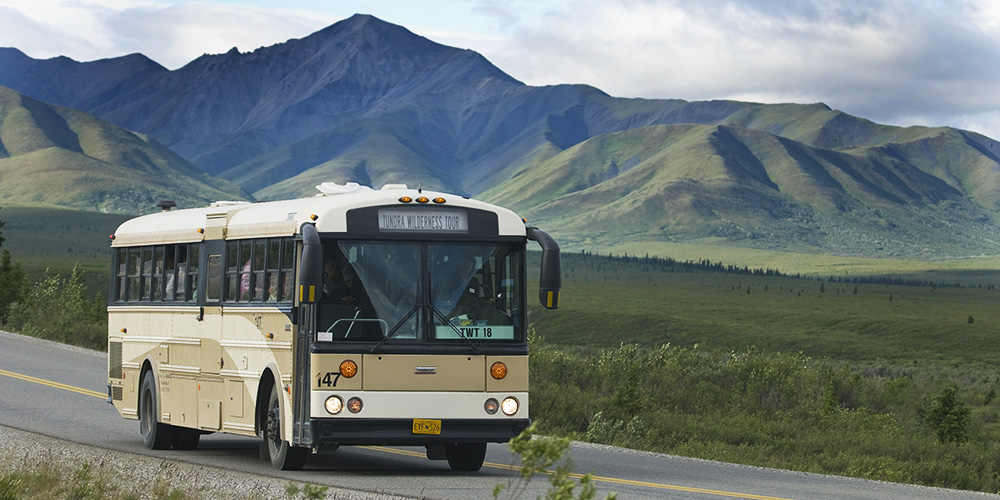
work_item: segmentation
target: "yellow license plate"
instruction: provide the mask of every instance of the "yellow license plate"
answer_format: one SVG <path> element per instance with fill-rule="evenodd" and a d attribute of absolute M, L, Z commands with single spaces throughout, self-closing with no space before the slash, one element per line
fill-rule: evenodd
<path fill-rule="evenodd" d="M 441 435 L 441 420 L 418 419 L 414 419 L 412 425 L 412 433 L 417 434 L 422 434 Z"/>

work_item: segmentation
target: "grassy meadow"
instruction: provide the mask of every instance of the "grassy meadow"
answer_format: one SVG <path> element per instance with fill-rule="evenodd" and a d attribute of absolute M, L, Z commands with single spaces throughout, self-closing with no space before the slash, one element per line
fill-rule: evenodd
<path fill-rule="evenodd" d="M 1000 364 L 992 347 L 1000 340 L 1000 257 L 927 262 L 847 258 L 740 249 L 716 245 L 666 244 L 647 251 L 675 258 L 677 262 L 574 251 L 564 251 L 561 309 L 550 311 L 531 305 L 532 344 L 531 381 L 533 417 L 542 433 L 673 454 L 772 467 L 993 492 L 1000 492 Z M 126 216 L 79 212 L 38 205 L 2 205 L 4 247 L 27 270 L 36 289 L 59 285 L 45 279 L 45 269 L 67 276 L 75 265 L 84 270 L 88 295 L 100 299 L 106 296 L 109 254 L 107 237 Z M 529 277 L 529 304 L 535 304 L 537 275 Z M 627 246 L 621 254 L 646 256 L 647 250 Z M 537 272 L 538 253 L 530 252 L 528 269 Z"/>
<path fill-rule="evenodd" d="M 847 282 L 816 277 L 803 278 L 734 274 L 694 271 L 637 260 L 568 254 L 563 258 L 563 290 L 561 308 L 555 311 L 535 310 L 530 321 L 553 345 L 591 349 L 616 348 L 622 343 L 653 347 L 666 343 L 689 347 L 695 344 L 728 350 L 744 350 L 750 347 L 851 361 L 943 361 L 995 364 L 996 356 L 985 347 L 1000 338 L 1000 291 L 990 285 L 1000 282 L 1000 276 L 976 286 L 904 285 Z M 947 277 L 952 285 L 961 272 L 943 271 L 922 276 L 927 279 Z M 919 273 L 905 279 L 920 279 Z"/>
<path fill-rule="evenodd" d="M 91 292 L 106 298 L 110 263 L 110 236 L 121 223 L 132 217 L 127 215 L 87 212 L 49 205 L 22 203 L 18 204 L 0 203 L 0 220 L 6 224 L 0 230 L 6 239 L 2 248 L 10 251 L 14 261 L 20 263 L 31 281 L 36 281 L 44 277 L 46 268 L 55 273 L 68 274 L 76 264 L 85 273 L 84 281 Z"/>
<path fill-rule="evenodd" d="M 706 272 L 690 266 L 641 259 L 566 253 L 563 260 L 563 291 L 559 311 L 531 310 L 534 332 L 531 372 L 533 415 L 543 432 L 640 449 L 754 465 L 991 492 L 1000 492 L 1000 409 L 996 396 L 1000 382 L 1000 364 L 992 347 L 1000 337 L 1000 295 L 991 271 L 978 272 L 954 263 L 914 263 L 914 270 L 924 265 L 928 271 L 900 273 L 908 285 L 845 281 L 842 277 L 795 277 L 752 274 L 725 266 L 727 272 Z M 904 265 L 890 261 L 880 277 Z M 848 262 L 851 267 L 873 263 Z"/>

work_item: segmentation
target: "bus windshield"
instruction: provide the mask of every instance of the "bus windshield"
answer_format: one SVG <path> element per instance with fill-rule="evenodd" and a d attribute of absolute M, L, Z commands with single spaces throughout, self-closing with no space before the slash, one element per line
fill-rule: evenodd
<path fill-rule="evenodd" d="M 317 341 L 464 342 L 523 342 L 523 244 L 499 243 L 380 241 L 341 241 L 324 240 L 324 277 Z"/>

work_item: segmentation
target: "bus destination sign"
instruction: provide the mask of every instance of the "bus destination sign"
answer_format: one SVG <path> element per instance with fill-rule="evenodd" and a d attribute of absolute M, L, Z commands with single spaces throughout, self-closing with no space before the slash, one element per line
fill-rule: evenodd
<path fill-rule="evenodd" d="M 468 218 L 466 211 L 432 209 L 414 210 L 378 209 L 378 226 L 380 232 L 447 233 L 458 234 L 469 233 Z"/>

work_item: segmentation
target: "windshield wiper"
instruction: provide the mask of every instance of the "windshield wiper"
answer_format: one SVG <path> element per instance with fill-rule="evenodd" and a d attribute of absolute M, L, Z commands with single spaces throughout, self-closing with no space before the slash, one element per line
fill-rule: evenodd
<path fill-rule="evenodd" d="M 445 324 L 452 328 L 458 336 L 471 346 L 474 354 L 480 354 L 481 350 L 479 346 L 473 342 L 462 333 L 460 329 L 453 325 L 443 313 L 433 305 L 427 307 L 429 307 L 436 317 L 437 317 Z"/>
<path fill-rule="evenodd" d="M 405 316 L 388 331 L 385 337 L 374 346 L 370 349 L 370 353 L 375 353 L 378 348 L 380 347 L 396 333 L 400 328 L 417 310 L 418 306 L 415 304 Z"/>

